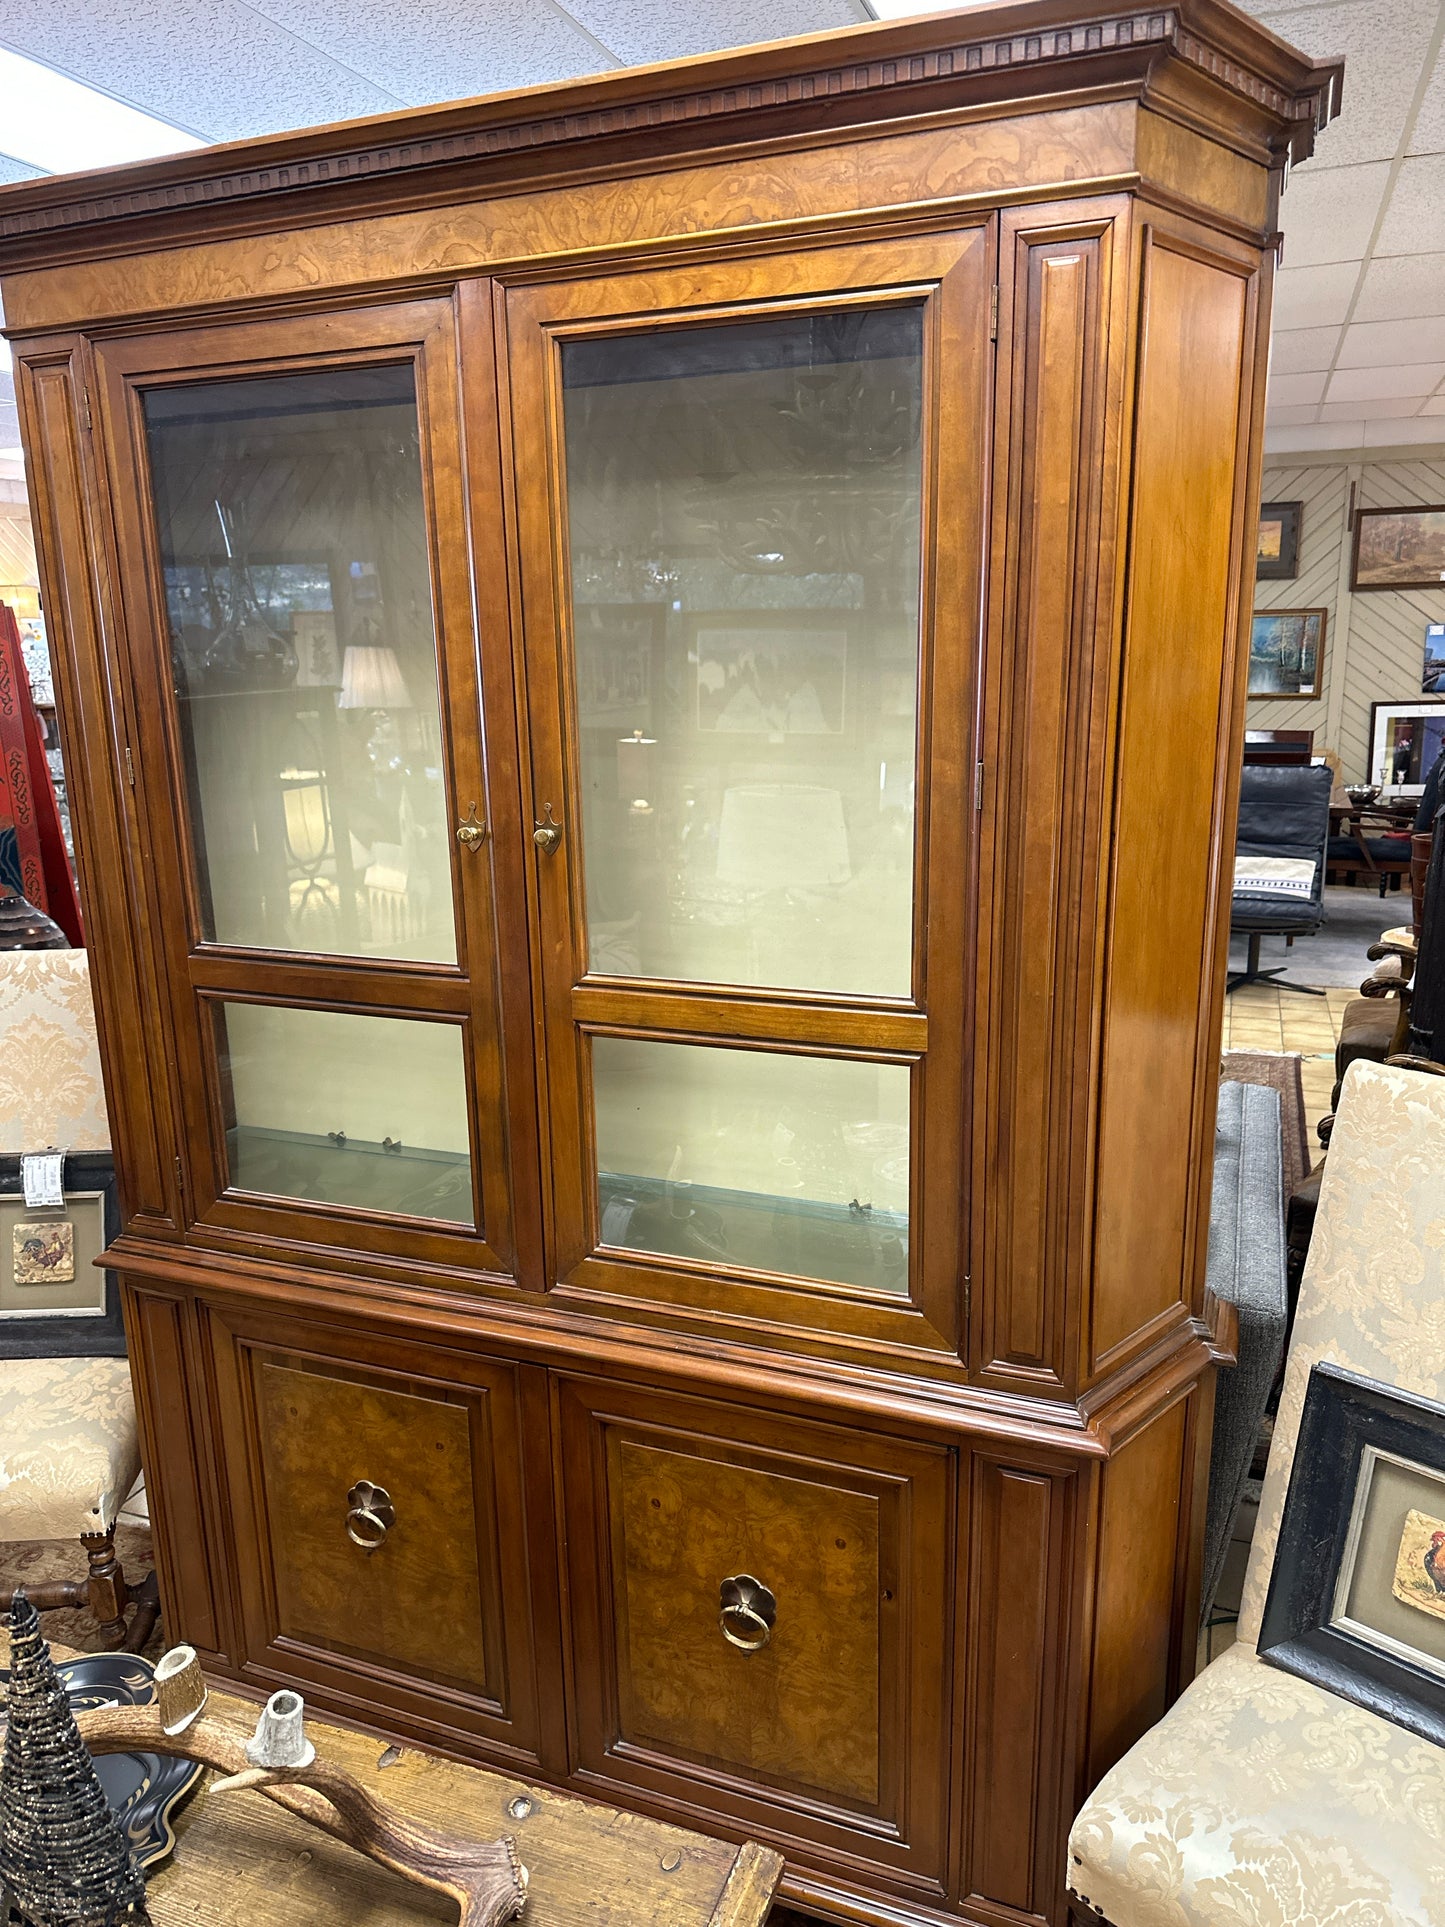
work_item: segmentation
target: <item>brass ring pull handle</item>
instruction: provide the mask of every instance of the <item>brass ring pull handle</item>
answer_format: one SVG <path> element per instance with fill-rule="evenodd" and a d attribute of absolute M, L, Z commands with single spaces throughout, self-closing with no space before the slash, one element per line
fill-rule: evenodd
<path fill-rule="evenodd" d="M 388 1491 L 365 1480 L 359 1480 L 347 1494 L 346 1532 L 351 1541 L 369 1555 L 381 1545 L 396 1522 L 396 1511 Z"/>
<path fill-rule="evenodd" d="M 534 843 L 543 854 L 553 854 L 562 842 L 563 828 L 554 820 L 552 803 L 548 802 L 545 806 L 544 820 L 538 822 L 534 825 L 533 836 Z"/>
<path fill-rule="evenodd" d="M 475 852 L 485 840 L 489 832 L 487 824 L 477 818 L 477 804 L 473 801 L 469 807 L 468 817 L 459 826 L 456 832 L 457 841 L 470 851 Z"/>
<path fill-rule="evenodd" d="M 749 1653 L 760 1651 L 770 1643 L 777 1614 L 777 1601 L 771 1590 L 749 1574 L 740 1574 L 726 1579 L 721 1583 L 719 1625 L 725 1639 L 736 1648 Z"/>

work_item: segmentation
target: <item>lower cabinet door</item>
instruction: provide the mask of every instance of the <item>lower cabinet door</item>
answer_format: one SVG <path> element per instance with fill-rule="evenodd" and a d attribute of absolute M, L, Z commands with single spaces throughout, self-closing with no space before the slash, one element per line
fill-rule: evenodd
<path fill-rule="evenodd" d="M 310 1679 L 369 1708 L 385 1705 L 445 1729 L 469 1729 L 533 1754 L 535 1737 L 516 1367 L 477 1359 L 443 1360 L 389 1336 L 372 1363 L 365 1341 L 324 1328 L 274 1319 L 226 1323 L 213 1313 L 224 1465 L 234 1519 L 247 1668 Z"/>
<path fill-rule="evenodd" d="M 948 1581 L 951 1564 L 953 1460 L 948 1450 L 701 1400 L 570 1378 L 559 1385 L 578 1765 L 582 1778 L 637 1786 L 792 1843 L 804 1842 L 934 1880 L 941 1875 L 948 1780 Z"/>

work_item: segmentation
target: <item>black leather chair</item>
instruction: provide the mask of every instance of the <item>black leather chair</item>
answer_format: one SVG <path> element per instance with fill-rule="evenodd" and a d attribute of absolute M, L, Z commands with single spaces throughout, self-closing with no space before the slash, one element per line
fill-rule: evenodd
<path fill-rule="evenodd" d="M 1229 978 L 1227 989 L 1280 976 L 1285 965 L 1262 971 L 1259 966 L 1261 939 L 1267 933 L 1291 938 L 1315 933 L 1325 920 L 1323 897 L 1333 775 L 1328 766 L 1246 766 L 1242 773 L 1236 849 L 1239 856 L 1303 859 L 1314 863 L 1314 878 L 1309 896 L 1237 889 L 1232 897 L 1231 931 L 1248 937 L 1246 970 Z M 1279 987 L 1321 996 L 1324 992 L 1285 982 Z"/>

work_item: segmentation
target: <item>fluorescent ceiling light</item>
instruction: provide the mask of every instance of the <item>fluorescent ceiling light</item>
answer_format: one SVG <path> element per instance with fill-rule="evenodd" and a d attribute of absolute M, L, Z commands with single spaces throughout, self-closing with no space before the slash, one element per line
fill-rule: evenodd
<path fill-rule="evenodd" d="M 863 0 L 864 6 L 880 21 L 954 11 L 965 12 L 994 4 L 996 0 L 968 0 L 968 4 L 958 4 L 956 0 Z"/>
<path fill-rule="evenodd" d="M 0 47 L 0 151 L 48 173 L 70 172 L 125 163 L 207 145 L 205 141 L 24 56 Z"/>

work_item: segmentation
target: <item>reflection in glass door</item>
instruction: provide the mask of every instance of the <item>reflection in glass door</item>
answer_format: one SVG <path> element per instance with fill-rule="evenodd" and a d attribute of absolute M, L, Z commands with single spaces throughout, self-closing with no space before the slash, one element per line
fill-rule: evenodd
<path fill-rule="evenodd" d="M 628 1019 L 646 1033 L 655 1020 L 655 984 L 823 994 L 835 1002 L 910 999 L 914 983 L 915 766 L 919 692 L 924 308 L 915 302 L 570 339 L 561 350 L 578 782 L 581 788 L 587 975 L 637 984 Z M 834 1056 L 735 1043 L 724 1002 L 688 997 L 688 1029 L 715 1032 L 717 1042 L 593 1034 L 589 1041 L 596 1244 L 715 1270 L 777 1275 L 898 1297 L 909 1293 L 911 1075 L 907 1061 L 872 1059 L 856 1043 L 861 1013 L 838 1010 Z"/>
<path fill-rule="evenodd" d="M 589 961 L 593 974 L 901 997 L 911 992 L 921 510 L 922 309 L 902 305 L 568 342 L 562 354 L 577 716 L 584 815 Z"/>
<path fill-rule="evenodd" d="M 149 388 L 143 398 L 165 593 L 170 656 L 191 804 L 204 937 L 217 943 L 368 958 L 456 961 L 430 572 L 414 375 L 410 363 Z"/>

